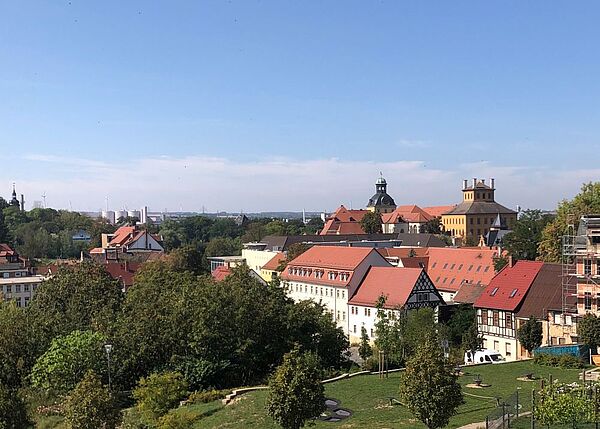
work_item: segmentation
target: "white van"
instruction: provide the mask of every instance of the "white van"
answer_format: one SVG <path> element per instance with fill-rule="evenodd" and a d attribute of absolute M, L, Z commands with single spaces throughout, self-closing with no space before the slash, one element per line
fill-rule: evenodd
<path fill-rule="evenodd" d="M 484 349 L 475 351 L 474 353 L 470 350 L 465 353 L 464 360 L 465 365 L 475 364 L 490 363 L 495 364 L 504 362 L 505 358 L 498 352 L 493 350 L 488 350 Z"/>

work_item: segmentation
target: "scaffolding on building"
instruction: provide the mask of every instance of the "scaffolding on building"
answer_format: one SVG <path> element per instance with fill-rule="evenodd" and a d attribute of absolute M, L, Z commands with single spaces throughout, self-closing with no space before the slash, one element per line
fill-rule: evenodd
<path fill-rule="evenodd" d="M 596 311 L 600 313 L 600 286 L 598 282 L 600 277 L 599 252 L 596 245 L 599 232 L 596 220 L 600 221 L 600 216 L 593 215 L 589 218 L 585 215 L 579 222 L 586 222 L 585 228 L 576 228 L 572 216 L 569 217 L 566 233 L 562 238 L 562 308 L 563 318 L 580 316 L 592 310 L 592 302 L 596 300 Z M 590 221 L 595 223 L 590 226 Z"/>

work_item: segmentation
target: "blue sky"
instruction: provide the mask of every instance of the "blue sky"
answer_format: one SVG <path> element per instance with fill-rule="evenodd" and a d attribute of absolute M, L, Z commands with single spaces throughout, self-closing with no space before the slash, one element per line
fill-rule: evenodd
<path fill-rule="evenodd" d="M 600 113 L 600 57 L 598 53 L 600 4 L 596 2 L 555 2 L 257 1 L 92 1 L 0 1 L 0 149 L 0 190 L 15 180 L 30 202 L 46 191 L 50 206 L 97 210 L 108 194 L 115 208 L 148 204 L 151 208 L 229 210 L 331 210 L 341 203 L 361 207 L 369 197 L 381 169 L 398 204 L 447 204 L 460 200 L 461 178 L 496 176 L 499 200 L 509 206 L 553 208 L 558 200 L 574 195 L 583 181 L 597 180 Z"/>

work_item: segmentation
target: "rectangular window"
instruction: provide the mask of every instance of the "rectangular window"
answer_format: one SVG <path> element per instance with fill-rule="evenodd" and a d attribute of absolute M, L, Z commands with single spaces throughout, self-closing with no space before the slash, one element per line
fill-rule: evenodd
<path fill-rule="evenodd" d="M 512 317 L 511 313 L 505 313 L 505 325 L 507 329 L 512 329 Z"/>
<path fill-rule="evenodd" d="M 25 285 L 24 286 L 24 292 L 29 292 L 30 290 L 29 285 L 27 284 Z"/>
<path fill-rule="evenodd" d="M 364 315 L 367 316 L 367 308 L 365 308 L 364 311 Z"/>
<path fill-rule="evenodd" d="M 342 320 L 346 321 L 344 320 L 346 320 L 346 314 L 344 310 L 342 313 Z"/>
<path fill-rule="evenodd" d="M 591 292 L 585 292 L 584 295 L 584 306 L 585 310 L 591 310 L 592 306 L 592 303 Z"/>
<path fill-rule="evenodd" d="M 353 333 L 356 333 L 357 331 L 356 325 L 353 325 Z"/>
<path fill-rule="evenodd" d="M 511 344 L 509 343 L 505 343 L 505 355 L 508 357 L 510 357 L 512 353 Z"/>
<path fill-rule="evenodd" d="M 499 326 L 499 312 L 496 310 L 497 311 L 493 311 L 493 326 Z"/>
<path fill-rule="evenodd" d="M 15 287 L 15 291 L 16 293 L 20 293 L 21 291 L 21 285 L 16 285 Z"/>
<path fill-rule="evenodd" d="M 589 259 L 585 259 L 584 262 L 584 275 L 591 275 L 591 269 L 592 261 Z"/>
<path fill-rule="evenodd" d="M 482 325 L 487 325 L 488 323 L 488 311 L 486 310 L 481 310 L 481 316 L 482 320 L 481 321 Z"/>
<path fill-rule="evenodd" d="M 369 314 L 367 314 L 370 318 L 371 314 L 371 309 L 369 309 L 371 308 L 367 309 L 367 313 Z"/>

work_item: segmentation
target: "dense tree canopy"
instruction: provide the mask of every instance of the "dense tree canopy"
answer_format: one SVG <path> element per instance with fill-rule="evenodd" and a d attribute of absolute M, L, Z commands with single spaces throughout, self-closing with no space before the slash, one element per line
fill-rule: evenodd
<path fill-rule="evenodd" d="M 577 228 L 581 216 L 596 213 L 600 213 L 600 181 L 593 183 L 588 183 L 583 185 L 580 192 L 571 200 L 565 200 L 560 203 L 557 210 L 557 214 L 554 220 L 546 225 L 542 233 L 542 236 L 538 251 L 541 258 L 548 262 L 560 262 L 561 258 L 561 237 L 567 233 L 567 225 L 571 223 Z"/>
<path fill-rule="evenodd" d="M 526 350 L 530 353 L 541 345 L 543 337 L 542 328 L 542 323 L 532 316 L 525 323 L 521 325 L 517 332 L 517 337 L 519 341 Z"/>
<path fill-rule="evenodd" d="M 368 234 L 378 233 L 382 233 L 382 222 L 381 215 L 376 212 L 367 212 L 360 221 L 360 225 L 363 231 Z"/>
<path fill-rule="evenodd" d="M 537 260 L 539 255 L 538 251 L 543 231 L 552 220 L 552 216 L 543 214 L 540 210 L 525 210 L 520 216 L 511 232 L 504 237 L 502 245 L 511 256 L 516 260 L 524 259 L 525 260 Z"/>

